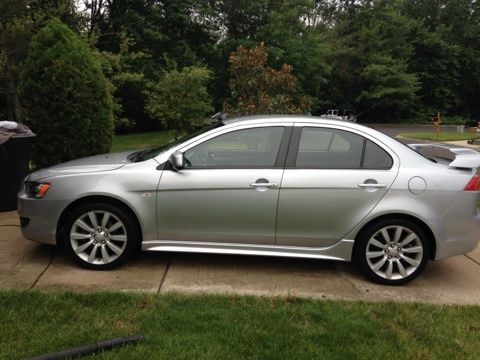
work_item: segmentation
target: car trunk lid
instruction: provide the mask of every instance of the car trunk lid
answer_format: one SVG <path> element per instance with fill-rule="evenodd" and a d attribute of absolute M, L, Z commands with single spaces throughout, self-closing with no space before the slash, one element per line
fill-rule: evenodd
<path fill-rule="evenodd" d="M 410 147 L 421 154 L 451 168 L 464 169 L 475 169 L 480 167 L 480 153 L 472 149 L 446 145 L 447 144 L 433 144 L 429 143 L 427 144 L 409 144 Z"/>

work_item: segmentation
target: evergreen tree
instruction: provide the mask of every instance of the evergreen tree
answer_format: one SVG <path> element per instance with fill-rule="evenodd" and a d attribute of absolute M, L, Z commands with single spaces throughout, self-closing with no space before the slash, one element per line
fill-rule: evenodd
<path fill-rule="evenodd" d="M 38 168 L 85 156 L 106 152 L 110 149 L 113 132 L 112 101 L 108 85 L 102 73 L 100 66 L 84 42 L 79 39 L 69 28 L 58 20 L 52 20 L 32 39 L 29 52 L 20 77 L 20 97 L 26 109 L 25 123 L 37 134 L 32 159 Z"/>

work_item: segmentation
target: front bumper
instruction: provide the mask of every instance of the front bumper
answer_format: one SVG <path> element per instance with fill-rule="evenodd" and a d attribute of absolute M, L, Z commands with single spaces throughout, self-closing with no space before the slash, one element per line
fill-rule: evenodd
<path fill-rule="evenodd" d="M 29 198 L 22 192 L 18 196 L 18 213 L 21 219 L 21 230 L 24 237 L 30 240 L 46 244 L 56 245 L 57 241 L 56 236 L 57 225 L 62 211 L 67 205 L 67 201 Z"/>

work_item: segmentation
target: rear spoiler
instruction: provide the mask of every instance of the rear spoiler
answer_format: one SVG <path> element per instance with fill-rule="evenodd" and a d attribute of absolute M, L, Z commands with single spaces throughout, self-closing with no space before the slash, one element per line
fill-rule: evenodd
<path fill-rule="evenodd" d="M 444 144 L 432 144 L 408 144 L 408 146 L 423 155 L 430 152 L 429 156 L 436 157 L 452 161 L 447 166 L 454 168 L 467 168 L 474 169 L 480 167 L 480 153 L 472 149 L 452 146 Z"/>

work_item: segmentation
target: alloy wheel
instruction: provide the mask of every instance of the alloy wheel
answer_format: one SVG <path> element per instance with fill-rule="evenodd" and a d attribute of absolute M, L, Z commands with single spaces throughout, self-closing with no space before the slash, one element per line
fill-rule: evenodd
<path fill-rule="evenodd" d="M 424 248 L 419 236 L 412 230 L 404 226 L 395 225 L 391 226 L 385 226 L 374 233 L 367 242 L 365 255 L 367 263 L 371 270 L 378 276 L 387 280 L 400 280 L 405 279 L 415 272 L 421 266 L 424 253 Z"/>
<path fill-rule="evenodd" d="M 128 237 L 126 228 L 123 222 L 114 214 L 108 211 L 102 210 L 93 210 L 85 213 L 80 216 L 74 221 L 70 231 L 69 238 L 72 249 L 79 258 L 88 263 L 94 265 L 103 265 L 108 264 L 118 259 L 124 252 L 126 248 Z"/>

